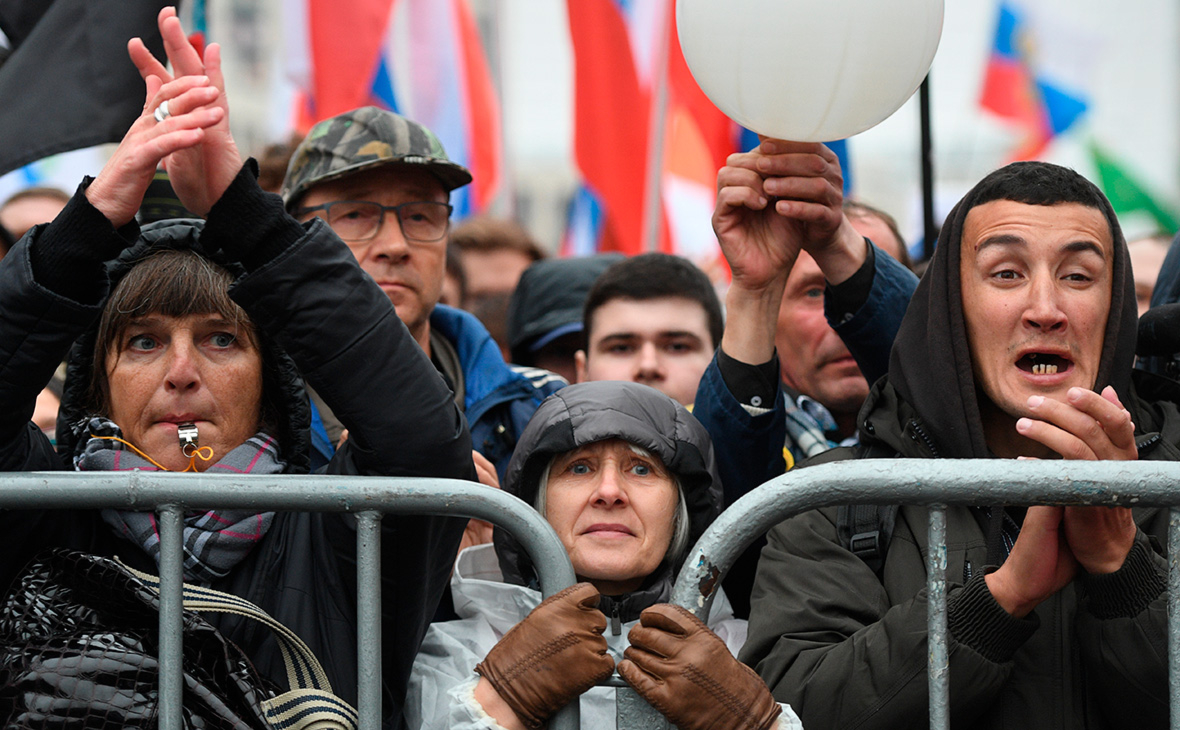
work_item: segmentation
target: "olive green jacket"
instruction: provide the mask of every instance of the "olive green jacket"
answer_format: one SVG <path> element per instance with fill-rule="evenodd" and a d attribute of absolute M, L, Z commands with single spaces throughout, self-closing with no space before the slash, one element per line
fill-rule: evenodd
<path fill-rule="evenodd" d="M 1160 544 L 1166 544 L 1167 510 L 1135 510 L 1140 532 L 1123 568 L 1107 576 L 1082 575 L 1024 619 L 1013 618 L 994 601 L 983 579 L 987 554 L 986 516 L 979 510 L 962 507 L 948 509 L 948 603 L 951 728 L 1165 728 L 1168 716 L 1167 671 L 1166 563 Z M 928 728 L 926 555 L 928 511 L 920 507 L 901 507 L 880 578 L 837 537 L 836 507 L 807 512 L 776 526 L 768 535 L 754 587 L 748 640 L 740 656 L 766 680 L 776 698 L 795 707 L 807 729 Z M 857 457 L 857 450 L 890 448 L 898 457 L 933 457 L 916 414 L 883 382 L 872 391 L 859 447 L 834 450 L 820 457 L 823 461 Z M 1180 415 L 1171 403 L 1151 405 L 1136 398 L 1135 418 L 1141 459 L 1179 459 Z"/>

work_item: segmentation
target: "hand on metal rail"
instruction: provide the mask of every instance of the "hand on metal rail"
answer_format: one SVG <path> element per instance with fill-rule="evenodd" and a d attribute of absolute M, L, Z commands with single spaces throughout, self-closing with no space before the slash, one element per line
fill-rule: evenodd
<path fill-rule="evenodd" d="M 529 728 L 539 728 L 555 712 L 612 674 L 615 666 L 603 634 L 607 624 L 605 615 L 597 608 L 600 598 L 598 590 L 588 583 L 578 583 L 545 600 L 501 639 L 475 669 L 482 677 L 475 691 L 476 700 L 502 725 L 509 728 L 519 724 Z M 515 717 L 503 717 L 495 711 L 500 700 L 508 706 Z"/>
<path fill-rule="evenodd" d="M 629 632 L 630 645 L 625 651 L 625 659 L 619 663 L 619 673 L 644 699 L 681 730 L 710 730 L 716 728 L 740 730 L 765 730 L 775 727 L 781 709 L 760 677 L 732 655 L 724 642 L 687 609 L 671 604 L 658 604 L 643 611 L 639 621 Z"/>

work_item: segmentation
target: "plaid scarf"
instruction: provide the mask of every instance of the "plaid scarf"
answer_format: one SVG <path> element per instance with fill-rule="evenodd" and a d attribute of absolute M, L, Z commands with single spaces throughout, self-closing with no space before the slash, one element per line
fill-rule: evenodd
<path fill-rule="evenodd" d="M 828 436 L 836 432 L 838 426 L 828 410 L 823 405 L 811 398 L 801 395 L 794 404 L 785 392 L 786 420 L 787 437 L 785 447 L 791 454 L 796 463 L 838 446 L 854 445 L 858 441 L 857 434 L 838 442 Z"/>
<path fill-rule="evenodd" d="M 211 510 L 206 512 L 189 514 L 184 518 L 183 545 L 185 579 L 207 584 L 225 576 L 267 532 L 273 519 L 274 512 L 257 513 L 246 510 Z M 128 471 L 132 470 L 159 471 L 157 467 L 118 441 L 96 437 L 122 437 L 119 427 L 108 419 L 95 416 L 80 425 L 79 432 L 89 437 L 78 439 L 79 446 L 74 457 L 75 468 L 80 471 Z M 226 472 L 236 474 L 277 474 L 283 471 L 286 463 L 279 459 L 275 440 L 260 431 L 207 469 L 207 473 Z M 104 509 L 101 516 L 119 535 L 143 548 L 158 564 L 160 549 L 159 535 L 154 512 Z"/>

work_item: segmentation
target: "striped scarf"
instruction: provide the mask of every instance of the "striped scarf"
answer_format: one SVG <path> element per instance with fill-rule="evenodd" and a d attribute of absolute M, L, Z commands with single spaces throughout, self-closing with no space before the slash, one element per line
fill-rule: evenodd
<path fill-rule="evenodd" d="M 274 512 L 259 513 L 246 510 L 211 510 L 189 514 L 184 518 L 183 547 L 185 580 L 208 584 L 227 575 L 265 535 L 274 517 Z M 157 467 L 119 441 L 99 437 L 122 437 L 119 427 L 108 419 L 95 417 L 85 422 L 79 430 L 90 438 L 81 439 L 74 460 L 75 468 L 81 471 L 160 471 Z M 283 471 L 285 464 L 279 457 L 274 438 L 260 431 L 207 469 L 205 473 L 260 474 L 277 474 Z M 101 513 L 104 520 L 120 536 L 140 546 L 158 563 L 160 550 L 159 532 L 154 513 L 104 508 Z"/>

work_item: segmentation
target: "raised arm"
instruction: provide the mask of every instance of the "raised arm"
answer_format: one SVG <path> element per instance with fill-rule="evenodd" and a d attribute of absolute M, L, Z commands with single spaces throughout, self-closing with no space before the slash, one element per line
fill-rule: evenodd
<path fill-rule="evenodd" d="M 0 420 L 0 469 L 50 468 L 52 450 L 27 426 L 38 392 L 44 387 L 74 339 L 97 318 L 107 293 L 103 265 L 136 240 L 138 231 L 133 218 L 162 158 L 201 143 L 208 128 L 225 119 L 223 111 L 205 106 L 218 95 L 204 75 L 165 81 L 148 73 L 144 108 L 96 179 L 84 185 L 53 222 L 33 229 L 0 265 L 0 382 L 0 405 L 6 417 Z M 160 123 L 152 116 L 155 109 L 165 101 L 171 106 L 173 116 Z"/>
<path fill-rule="evenodd" d="M 744 363 L 755 364 L 770 361 L 774 351 L 775 323 L 785 284 L 799 251 L 804 249 L 827 262 L 834 275 L 850 276 L 859 265 L 853 254 L 859 248 L 862 263 L 864 243 L 842 213 L 842 175 L 836 155 L 822 145 L 765 140 L 755 151 L 732 155 L 718 174 L 718 198 L 712 224 L 734 276 L 727 298 L 727 323 L 721 346 L 728 355 Z"/>
<path fill-rule="evenodd" d="M 842 213 L 842 175 L 837 157 L 823 145 L 764 140 L 755 151 L 731 155 L 718 175 L 718 197 L 712 225 L 733 273 L 733 282 L 727 295 L 727 319 L 719 354 L 704 374 L 693 413 L 705 425 L 717 445 L 718 465 L 728 504 L 768 479 L 781 474 L 785 466 L 782 454 L 786 431 L 780 395 L 778 367 L 774 364 L 776 323 L 785 285 L 800 250 L 813 251 L 838 263 L 842 252 L 867 246 Z M 756 384 L 745 389 L 737 381 Z"/>

